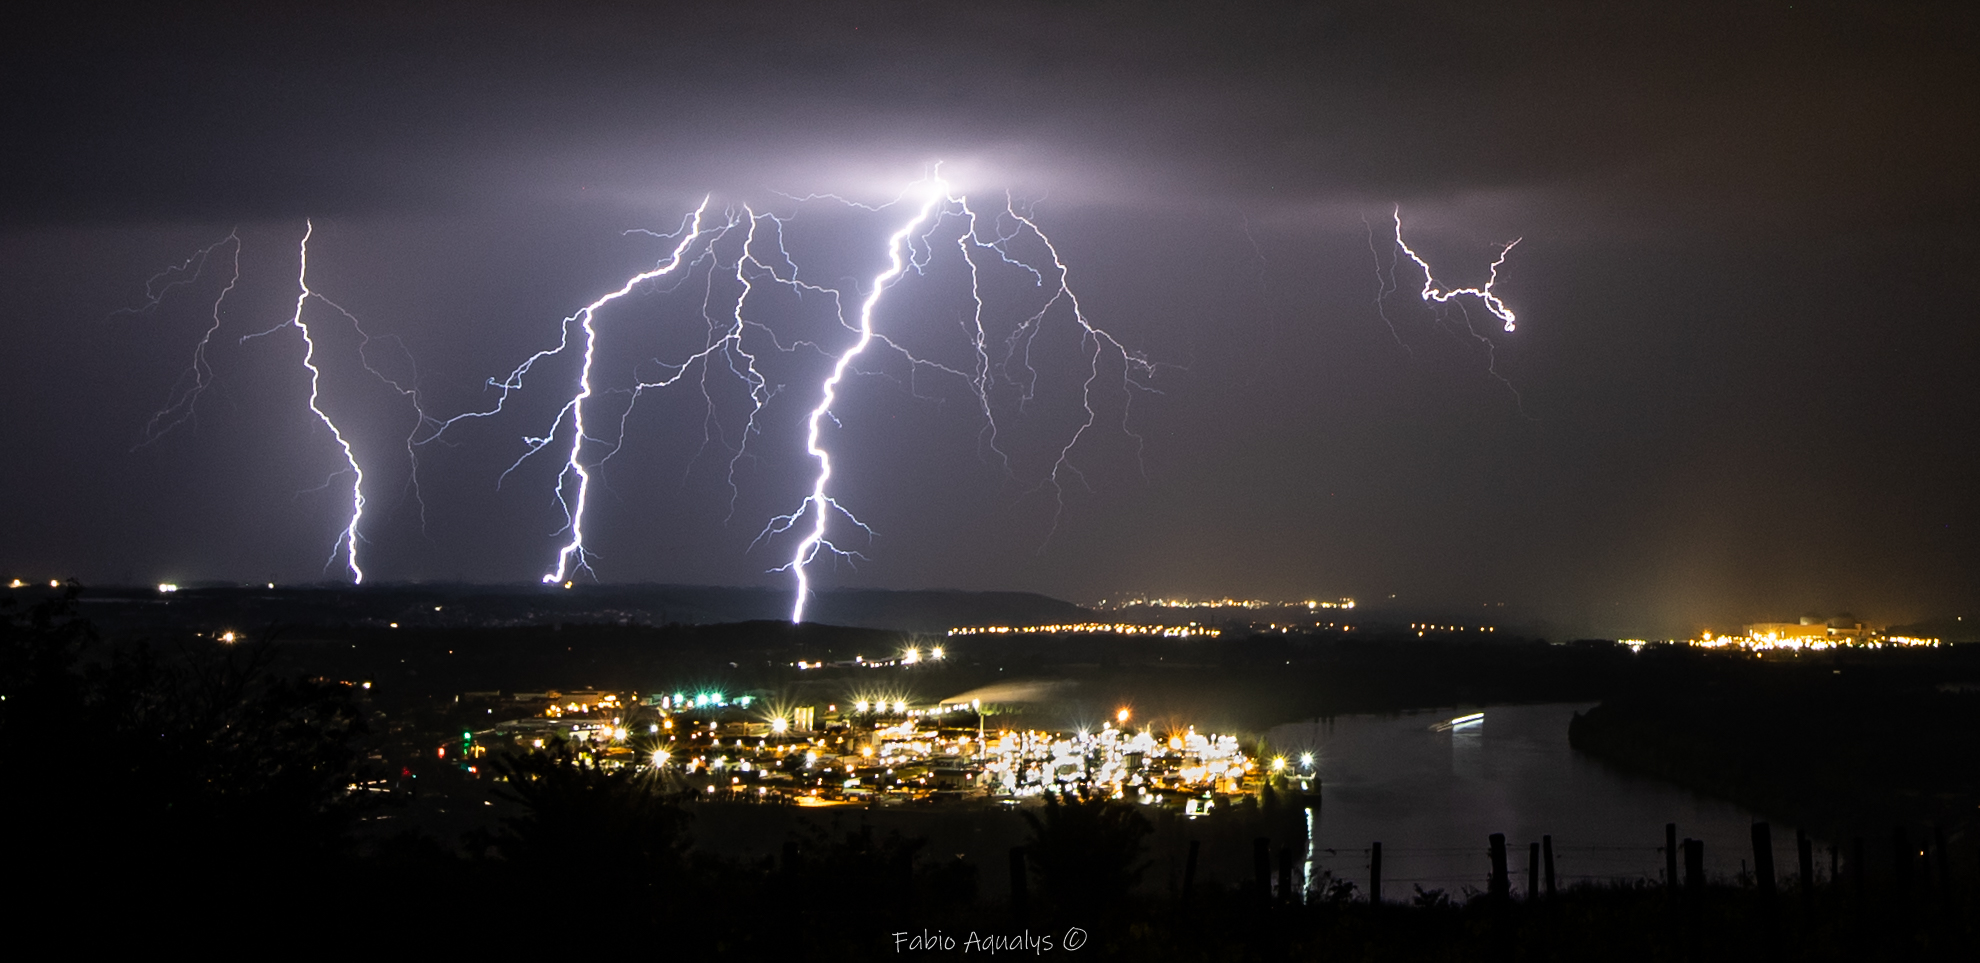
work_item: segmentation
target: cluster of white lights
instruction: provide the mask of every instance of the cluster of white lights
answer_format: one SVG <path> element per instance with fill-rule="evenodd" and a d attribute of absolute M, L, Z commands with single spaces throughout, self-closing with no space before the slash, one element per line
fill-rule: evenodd
<path fill-rule="evenodd" d="M 1142 625 L 1123 623 L 1066 623 L 1030 626 L 991 626 L 953 627 L 947 631 L 950 636 L 1011 634 L 1100 634 L 1143 635 L 1169 638 L 1216 637 L 1222 634 L 1220 630 L 1197 625 L 1177 626 Z"/>
<path fill-rule="evenodd" d="M 1149 597 L 1137 597 L 1131 599 L 1115 601 L 1101 600 L 1096 607 L 1103 608 L 1124 609 L 1140 607 L 1190 609 L 1206 608 L 1211 609 L 1237 608 L 1248 609 L 1305 608 L 1311 611 L 1323 609 L 1353 609 L 1356 601 L 1346 597 L 1333 601 L 1314 600 L 1282 601 L 1225 598 L 1215 599 L 1200 599 Z"/>
<path fill-rule="evenodd" d="M 1941 639 L 1898 636 L 1873 636 L 1857 640 L 1836 638 L 1785 636 L 1769 633 L 1734 636 L 1706 634 L 1689 642 L 1692 646 L 1704 648 L 1734 648 L 1748 650 L 1821 651 L 1842 648 L 1935 647 L 1942 645 Z"/>

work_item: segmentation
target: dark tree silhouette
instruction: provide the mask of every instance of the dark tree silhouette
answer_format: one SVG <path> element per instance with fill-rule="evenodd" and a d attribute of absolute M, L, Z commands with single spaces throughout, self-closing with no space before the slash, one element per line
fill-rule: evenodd
<path fill-rule="evenodd" d="M 8 772 L 14 789 L 0 797 L 9 826 L 34 828 L 20 837 L 20 854 L 55 872 L 96 873 L 109 866 L 140 873 L 155 869 L 186 881 L 219 872 L 239 875 L 279 863 L 292 867 L 337 855 L 357 810 L 349 792 L 364 726 L 349 686 L 279 676 L 271 671 L 272 642 L 184 644 L 163 655 L 147 643 L 112 645 L 102 641 L 77 611 L 77 587 L 72 584 L 23 608 L 9 597 L 0 650 L 0 771 Z"/>
<path fill-rule="evenodd" d="M 525 807 L 525 814 L 503 820 L 502 830 L 481 840 L 481 845 L 526 871 L 553 872 L 564 877 L 608 881 L 629 887 L 646 887 L 681 865 L 689 817 L 665 784 L 651 772 L 639 772 L 629 768 L 609 772 L 580 763 L 574 748 L 562 741 L 542 750 L 498 758 L 494 767 L 506 786 L 496 795 Z"/>
<path fill-rule="evenodd" d="M 1132 804 L 1098 798 L 1067 798 L 1047 794 L 1042 813 L 1022 813 L 1033 832 L 1025 848 L 1030 868 L 1038 880 L 1041 903 L 1056 910 L 1073 913 L 1106 908 L 1117 904 L 1135 887 L 1147 865 L 1140 862 L 1145 839 L 1154 829 Z"/>

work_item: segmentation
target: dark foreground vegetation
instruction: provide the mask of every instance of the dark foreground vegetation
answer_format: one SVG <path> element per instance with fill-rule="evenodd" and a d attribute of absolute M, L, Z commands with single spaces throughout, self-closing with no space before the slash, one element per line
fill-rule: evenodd
<path fill-rule="evenodd" d="M 1813 655 L 1743 655 L 1648 648 L 1640 657 L 1646 668 L 1570 725 L 1570 744 L 1619 765 L 1724 798 L 1848 846 L 1861 837 L 1882 848 L 1897 831 L 1964 839 L 1980 828 L 1980 685 L 1973 679 L 1980 646 L 1883 652 L 1839 650 Z"/>
<path fill-rule="evenodd" d="M 1135 807 L 1072 798 L 1022 813 L 1025 834 L 1010 863 L 981 864 L 851 818 L 761 841 L 753 856 L 720 856 L 692 848 L 691 827 L 720 813 L 646 773 L 580 767 L 563 747 L 494 759 L 505 815 L 458 839 L 361 830 L 373 794 L 351 790 L 383 776 L 367 758 L 381 736 L 355 685 L 271 671 L 271 646 L 192 641 L 108 645 L 77 615 L 71 596 L 55 593 L 6 610 L 0 653 L 0 757 L 11 888 L 5 917 L 17 940 L 55 937 L 68 949 L 193 947 L 279 956 L 377 954 L 419 945 L 448 951 L 657 953 L 673 957 L 861 959 L 890 956 L 1064 956 L 1162 960 L 1412 960 L 1971 959 L 1980 927 L 1980 862 L 1967 832 L 1930 837 L 1932 857 L 1917 859 L 1891 844 L 1845 855 L 1840 876 L 1804 891 L 1798 873 L 1679 886 L 1620 885 L 1566 888 L 1551 896 L 1503 891 L 1424 893 L 1371 906 L 1349 882 L 1323 879 L 1307 892 L 1268 854 L 1244 883 L 1214 883 L 1148 865 L 1149 819 Z M 1271 795 L 1203 843 L 1226 850 L 1253 832 L 1282 848 L 1294 801 Z M 1233 647 L 1235 667 L 1299 652 L 1270 643 Z M 1560 663 L 1619 673 L 1616 653 L 1593 650 Z M 1432 685 L 1463 683 L 1451 669 L 1431 669 Z M 1663 684 L 1697 668 L 1677 661 Z M 1942 766 L 1970 773 L 1972 755 Z"/>

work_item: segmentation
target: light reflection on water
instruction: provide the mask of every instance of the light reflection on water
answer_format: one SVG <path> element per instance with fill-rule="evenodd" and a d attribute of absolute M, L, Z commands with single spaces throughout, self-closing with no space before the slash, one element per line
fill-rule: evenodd
<path fill-rule="evenodd" d="M 1552 834 L 1558 886 L 1596 879 L 1662 879 L 1664 825 L 1675 821 L 1679 838 L 1703 838 L 1708 875 L 1730 877 L 1752 864 L 1751 812 L 1655 779 L 1628 774 L 1568 747 L 1569 718 L 1592 703 L 1488 707 L 1482 724 L 1434 732 L 1432 726 L 1477 709 L 1430 710 L 1400 715 L 1360 715 L 1275 727 L 1268 736 L 1273 749 L 1290 757 L 1312 750 L 1322 782 L 1322 805 L 1306 868 L 1310 884 L 1324 872 L 1355 882 L 1359 896 L 1369 887 L 1369 843 L 1383 842 L 1383 897 L 1396 902 L 1413 896 L 1416 885 L 1460 895 L 1463 888 L 1486 889 L 1490 871 L 1487 836 L 1505 833 L 1513 891 L 1524 896 L 1528 882 L 1528 845 Z M 1772 830 L 1775 870 L 1783 882 L 1797 870 L 1793 827 L 1775 823 Z M 1817 876 L 1827 876 L 1828 852 L 1817 844 Z"/>

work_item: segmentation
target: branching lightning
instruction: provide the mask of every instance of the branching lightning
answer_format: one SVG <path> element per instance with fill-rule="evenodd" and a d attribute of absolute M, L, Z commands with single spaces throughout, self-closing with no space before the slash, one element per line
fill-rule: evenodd
<path fill-rule="evenodd" d="M 1516 317 L 1493 290 L 1498 280 L 1499 269 L 1521 238 L 1505 244 L 1490 264 L 1487 283 L 1481 287 L 1439 288 L 1429 264 L 1403 240 L 1399 205 L 1393 212 L 1395 246 L 1423 271 L 1425 280 L 1419 298 L 1426 303 L 1455 307 L 1463 322 L 1462 333 L 1484 346 L 1487 359 L 1487 372 L 1513 394 L 1516 404 L 1524 416 L 1523 399 L 1515 386 L 1496 370 L 1496 344 L 1473 326 L 1471 316 L 1460 296 L 1470 296 L 1502 323 L 1504 332 L 1516 331 Z M 1400 258 L 1391 258 L 1385 279 L 1381 257 L 1375 251 L 1372 229 L 1369 230 L 1369 247 L 1375 258 L 1377 281 L 1376 306 L 1379 314 L 1398 344 L 1413 355 L 1413 351 L 1402 340 L 1384 306 L 1387 296 L 1397 290 L 1395 267 Z M 1457 333 L 1446 327 L 1447 333 Z"/>
<path fill-rule="evenodd" d="M 1122 431 L 1136 441 L 1138 459 L 1143 453 L 1143 439 L 1127 425 L 1133 389 L 1154 390 L 1132 376 L 1153 374 L 1156 366 L 1090 322 L 1068 282 L 1069 272 L 1055 245 L 1029 214 L 1020 214 L 1007 196 L 992 236 L 984 237 L 981 220 L 964 196 L 954 194 L 938 174 L 933 174 L 909 192 L 926 192 L 919 209 L 888 240 L 889 267 L 874 278 L 859 310 L 855 343 L 838 356 L 807 419 L 806 451 L 819 465 L 811 491 L 793 512 L 773 518 L 758 540 L 795 528 L 808 516 L 809 531 L 796 548 L 789 562 L 772 571 L 791 571 L 797 580 L 791 621 L 800 622 L 811 591 L 806 569 L 822 552 L 845 560 L 860 557 L 832 541 L 828 528 L 833 515 L 841 515 L 871 537 L 872 531 L 827 492 L 832 472 L 830 456 L 821 439 L 821 427 L 853 362 L 876 339 L 898 352 L 913 365 L 931 367 L 964 380 L 972 387 L 984 418 L 983 438 L 1010 473 L 1010 459 L 997 444 L 997 423 L 990 397 L 992 369 L 1015 382 L 1009 366 L 1021 355 L 1026 377 L 1021 384 L 1023 403 L 1032 400 L 1038 374 L 1030 363 L 1030 351 L 1048 314 L 1064 302 L 1081 333 L 1081 346 L 1088 351 L 1088 374 L 1081 386 L 1085 419 L 1059 449 L 1047 473 L 1032 490 L 1052 489 L 1055 505 L 1050 535 L 1055 532 L 1065 509 L 1062 473 L 1069 473 L 1085 484 L 1084 476 L 1071 461 L 1073 451 L 1098 420 L 1092 393 L 1101 373 L 1102 354 L 1111 351 L 1124 365 Z M 926 258 L 934 256 L 931 236 L 945 216 L 959 217 L 965 227 L 954 240 L 969 268 L 974 311 L 971 335 L 976 364 L 970 373 L 921 359 L 875 329 L 873 315 L 884 293 L 911 271 L 920 272 L 927 262 L 917 259 L 915 240 L 923 223 L 929 228 L 919 235 Z M 1047 272 L 1012 254 L 1010 243 L 1028 231 L 1049 253 L 1054 282 L 1043 305 L 1019 324 L 1006 341 L 1004 363 L 992 365 L 983 320 L 985 305 L 980 286 L 980 267 L 972 251 L 993 251 L 1004 263 L 1028 272 L 1040 289 L 1047 285 Z M 1015 226 L 1007 233 L 1000 228 L 1006 219 Z"/>
<path fill-rule="evenodd" d="M 688 471 L 712 446 L 728 449 L 729 517 L 737 510 L 740 466 L 773 413 L 781 427 L 801 418 L 810 482 L 791 511 L 772 517 L 749 546 L 798 537 L 774 572 L 790 572 L 796 583 L 791 620 L 801 622 L 813 589 L 809 566 L 823 555 L 848 560 L 860 558 L 842 526 L 849 524 L 870 541 L 876 533 L 841 502 L 829 428 L 853 376 L 895 377 L 861 365 L 882 351 L 908 363 L 904 389 L 921 399 L 917 374 L 955 379 L 975 397 L 980 452 L 1028 495 L 1051 491 L 1054 507 L 1044 545 L 1055 535 L 1067 507 L 1066 484 L 1087 484 L 1077 451 L 1112 404 L 1102 383 L 1119 364 L 1120 427 L 1142 457 L 1145 442 L 1129 423 L 1136 391 L 1156 392 L 1150 381 L 1159 367 L 1092 322 L 1069 281 L 1068 265 L 1031 210 L 1006 197 L 982 209 L 943 180 L 938 169 L 884 204 L 871 205 L 828 194 L 787 197 L 796 207 L 830 201 L 882 216 L 900 210 L 886 241 L 885 267 L 850 291 L 804 278 L 786 242 L 786 223 L 797 214 L 736 206 L 712 215 L 706 198 L 669 234 L 639 231 L 670 242 L 669 254 L 562 319 L 558 343 L 530 354 L 504 376 L 487 378 L 493 403 L 440 420 L 425 414 L 417 381 L 388 376 L 366 354 L 374 340 L 352 312 L 310 287 L 308 256 L 315 225 L 307 221 L 300 241 L 296 299 L 286 322 L 240 339 L 244 342 L 293 327 L 303 340 L 303 367 L 309 374 L 309 409 L 334 438 L 345 463 L 323 486 L 350 472 L 350 513 L 329 558 L 361 584 L 360 545 L 367 507 L 366 475 L 348 433 L 324 408 L 321 358 L 306 311 L 313 299 L 336 311 L 356 331 L 362 367 L 410 403 L 417 418 L 404 441 L 412 472 L 406 485 L 426 518 L 418 480 L 420 450 L 465 422 L 502 416 L 512 399 L 543 376 L 537 367 L 551 358 L 570 358 L 576 376 L 545 431 L 522 436 L 522 452 L 496 477 L 496 486 L 546 448 L 564 454 L 551 493 L 565 517 L 555 560 L 540 581 L 570 586 L 580 573 L 594 577 L 586 516 L 604 465 L 627 446 L 632 412 L 647 392 L 698 381 L 705 409 L 701 450 L 685 460 Z M 637 365 L 628 383 L 600 373 L 607 335 L 603 312 L 637 290 L 677 291 L 698 278 L 705 335 L 682 354 Z M 917 354 L 879 313 L 890 292 L 911 276 L 925 276 L 938 259 L 959 256 L 968 276 L 969 303 L 956 313 L 969 360 L 945 362 Z M 1032 358 L 1042 331 L 1067 319 L 1076 329 L 1083 373 L 1077 368 L 1083 417 L 1073 416 L 1023 472 L 1001 435 L 1005 418 L 1028 417 L 1043 378 Z M 213 377 L 205 351 L 220 323 L 221 307 L 239 280 L 240 238 L 231 234 L 149 280 L 142 312 L 191 281 L 231 247 L 235 272 L 213 304 L 213 322 L 195 348 L 191 370 L 146 427 L 146 444 L 191 416 L 194 403 Z M 783 338 L 756 315 L 758 294 L 780 288 L 802 300 L 822 297 L 826 316 L 851 335 L 849 343 Z M 799 352 L 816 353 L 826 366 L 809 409 L 770 408 L 785 390 L 759 362 Z M 1039 297 L 993 329 L 992 271 L 1013 282 L 1028 276 Z M 718 368 L 739 382 L 748 401 L 716 401 Z M 599 411 L 601 396 L 624 398 L 622 410 Z M 748 412 L 738 423 L 726 413 L 742 403 Z"/>
<path fill-rule="evenodd" d="M 609 304 L 629 294 L 644 283 L 674 273 L 681 265 L 686 252 L 702 236 L 702 220 L 708 204 L 706 199 L 684 222 L 671 255 L 655 267 L 631 276 L 617 289 L 599 297 L 562 321 L 559 345 L 534 353 L 499 381 L 491 378 L 487 384 L 500 392 L 493 408 L 465 413 L 435 424 L 433 431 L 417 443 L 422 445 L 437 440 L 448 428 L 466 419 L 488 418 L 501 413 L 512 394 L 522 389 L 525 378 L 538 363 L 570 348 L 573 323 L 582 331 L 582 355 L 576 392 L 559 410 L 548 431 L 540 437 L 524 436 L 525 450 L 501 475 L 502 480 L 554 440 L 567 415 L 572 425 L 569 453 L 556 481 L 555 496 L 565 515 L 565 524 L 557 534 L 568 532 L 570 537 L 559 550 L 555 567 L 539 579 L 545 584 L 565 583 L 578 570 L 589 572 L 589 554 L 584 543 L 584 513 L 589 501 L 591 474 L 583 460 L 587 432 L 584 403 L 593 397 L 592 372 L 597 346 L 597 313 Z M 574 481 L 575 494 L 565 494 Z"/>
<path fill-rule="evenodd" d="M 358 557 L 359 528 L 366 502 L 363 489 L 364 473 L 356 458 L 351 444 L 336 424 L 320 406 L 320 370 L 315 362 L 316 346 L 308 326 L 303 321 L 304 308 L 311 297 L 319 297 L 308 286 L 308 244 L 313 232 L 313 222 L 306 221 L 306 228 L 299 245 L 298 292 L 293 313 L 287 324 L 299 332 L 305 347 L 302 365 L 310 374 L 309 408 L 331 433 L 340 449 L 353 477 L 351 513 L 327 564 L 335 564 L 339 551 L 343 554 L 346 568 L 355 584 L 361 584 L 364 576 Z"/>
<path fill-rule="evenodd" d="M 583 447 L 587 438 L 583 405 L 592 395 L 591 371 L 595 356 L 597 334 L 594 322 L 598 311 L 611 302 L 625 296 L 644 282 L 672 273 L 681 263 L 686 250 L 700 236 L 702 216 L 707 204 L 705 200 L 692 216 L 690 225 L 668 259 L 658 266 L 629 278 L 620 288 L 597 299 L 564 321 L 566 331 L 573 320 L 578 321 L 584 333 L 584 349 L 577 394 L 565 408 L 571 416 L 572 426 L 570 451 L 565 467 L 558 477 L 557 498 L 564 506 L 570 538 L 558 554 L 556 567 L 540 579 L 545 584 L 560 584 L 577 569 L 589 570 L 583 532 L 584 513 L 588 503 L 591 476 L 583 462 Z M 567 501 L 564 494 L 567 478 L 576 478 L 575 501 Z M 554 424 L 551 431 L 536 446 L 547 445 L 555 436 Z M 513 378 L 519 382 L 520 370 Z"/>
<path fill-rule="evenodd" d="M 213 371 L 206 355 L 213 336 L 220 326 L 222 305 L 239 283 L 241 242 L 236 229 L 224 238 L 197 251 L 181 263 L 167 268 L 146 281 L 145 302 L 138 307 L 122 309 L 115 314 L 141 314 L 156 308 L 174 288 L 191 284 L 201 278 L 217 250 L 230 245 L 231 274 L 211 305 L 209 326 L 195 345 L 189 366 L 172 385 L 164 407 L 153 413 L 145 425 L 141 439 L 132 450 L 147 446 L 195 416 L 197 401 L 212 382 Z"/>
<path fill-rule="evenodd" d="M 1420 298 L 1427 302 L 1448 303 L 1457 296 L 1469 295 L 1481 302 L 1491 314 L 1502 321 L 1505 332 L 1513 332 L 1516 327 L 1516 316 L 1492 291 L 1497 281 L 1498 270 L 1510 252 L 1523 239 L 1516 239 L 1504 245 L 1496 259 L 1491 263 L 1488 281 L 1483 287 L 1468 287 L 1445 290 L 1437 287 L 1431 267 L 1403 240 L 1399 206 L 1394 211 L 1395 241 L 1399 248 L 1424 271 L 1425 281 Z"/>
<path fill-rule="evenodd" d="M 1100 359 L 1104 349 L 1110 349 L 1121 358 L 1124 365 L 1122 431 L 1135 440 L 1138 460 L 1145 479 L 1145 440 L 1129 427 L 1127 420 L 1132 401 L 1132 388 L 1153 391 L 1151 387 L 1134 381 L 1132 374 L 1153 375 L 1156 366 L 1141 355 L 1130 351 L 1109 333 L 1091 323 L 1068 282 L 1070 272 L 1053 243 L 1028 215 L 1020 215 L 1007 203 L 1005 213 L 1031 232 L 1048 250 L 1058 278 L 1057 284 L 1045 306 L 1029 319 L 1013 337 L 1013 344 L 1021 334 L 1025 339 L 1027 355 L 1045 314 L 1062 299 L 1070 306 L 1073 319 L 1082 331 L 1082 346 L 1091 345 L 1089 375 L 1082 387 L 1082 402 L 1087 418 L 1062 448 L 1049 473 L 1038 487 L 1052 487 L 1056 502 L 1051 533 L 1055 534 L 1065 506 L 1060 472 L 1070 471 L 1085 485 L 1085 476 L 1070 461 L 1072 451 L 1095 423 L 1098 417 L 1093 405 L 1093 387 L 1100 375 Z M 1033 269 L 1043 286 L 1042 274 Z"/>
<path fill-rule="evenodd" d="M 859 307 L 858 340 L 838 357 L 830 374 L 821 385 L 820 400 L 807 417 L 806 451 L 819 463 L 812 489 L 797 510 L 770 523 L 780 531 L 794 526 L 808 511 L 812 521 L 811 532 L 800 542 L 790 562 L 778 570 L 792 570 L 797 580 L 792 622 L 800 622 L 809 592 L 809 583 L 805 568 L 822 549 L 841 555 L 847 555 L 826 537 L 830 513 L 837 511 L 863 529 L 865 525 L 831 499 L 826 490 L 832 474 L 830 454 L 820 443 L 821 422 L 828 416 L 839 387 L 852 363 L 874 338 L 873 313 L 885 291 L 906 273 L 912 252 L 903 250 L 915 229 L 933 215 L 947 195 L 929 186 L 928 195 L 915 215 L 888 239 L 889 267 L 872 280 L 869 292 Z"/>

